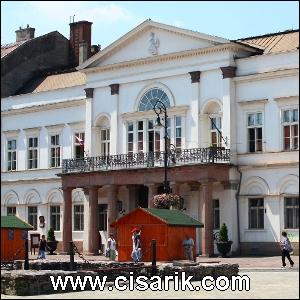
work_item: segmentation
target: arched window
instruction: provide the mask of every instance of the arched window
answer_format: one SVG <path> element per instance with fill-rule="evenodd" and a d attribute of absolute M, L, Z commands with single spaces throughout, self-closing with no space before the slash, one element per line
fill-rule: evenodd
<path fill-rule="evenodd" d="M 167 108 L 170 107 L 170 101 L 167 95 L 162 89 L 158 88 L 153 88 L 149 90 L 148 90 L 142 97 L 140 101 L 138 109 L 139 111 L 143 111 L 152 110 L 155 104 L 158 100 L 164 103 L 164 104 Z"/>

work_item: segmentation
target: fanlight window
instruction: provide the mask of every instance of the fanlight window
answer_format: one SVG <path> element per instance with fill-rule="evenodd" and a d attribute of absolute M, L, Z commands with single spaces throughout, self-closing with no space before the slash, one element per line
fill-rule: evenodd
<path fill-rule="evenodd" d="M 166 107 L 170 107 L 170 102 L 168 97 L 164 91 L 158 88 L 152 88 L 145 93 L 140 101 L 138 110 L 141 111 L 143 111 L 152 110 L 155 104 L 158 100 L 162 102 L 163 102 Z"/>

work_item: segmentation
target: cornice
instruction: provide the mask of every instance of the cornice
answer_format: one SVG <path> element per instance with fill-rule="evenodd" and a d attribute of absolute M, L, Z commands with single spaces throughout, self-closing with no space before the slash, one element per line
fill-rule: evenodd
<path fill-rule="evenodd" d="M 31 113 L 36 112 L 47 111 L 51 109 L 58 109 L 72 107 L 80 105 L 84 105 L 86 101 L 86 97 L 81 99 L 75 100 L 69 100 L 61 102 L 53 103 L 48 103 L 35 106 L 19 108 L 6 110 L 1 112 L 1 116 L 13 115 L 20 114 Z"/>
<path fill-rule="evenodd" d="M 259 104 L 263 104 L 268 102 L 268 99 L 254 99 L 252 100 L 245 100 L 237 101 L 238 104 L 243 105 Z"/>
<path fill-rule="evenodd" d="M 227 43 L 219 45 L 210 47 L 188 50 L 177 52 L 159 55 L 151 57 L 144 58 L 112 64 L 84 69 L 80 70 L 82 72 L 87 74 L 89 73 L 110 71 L 112 70 L 132 67 L 137 66 L 150 64 L 159 63 L 167 61 L 177 60 L 182 58 L 186 58 L 199 55 L 214 53 L 231 50 L 232 51 L 243 49 L 253 52 L 255 51 L 253 49 L 246 46 L 230 43 Z"/>
<path fill-rule="evenodd" d="M 269 79 L 286 77 L 295 75 L 299 74 L 299 68 L 294 68 L 292 69 L 285 69 L 272 71 L 261 73 L 252 74 L 248 75 L 238 76 L 234 78 L 233 77 L 233 81 L 238 82 L 248 82 L 260 80 L 264 80 Z"/>

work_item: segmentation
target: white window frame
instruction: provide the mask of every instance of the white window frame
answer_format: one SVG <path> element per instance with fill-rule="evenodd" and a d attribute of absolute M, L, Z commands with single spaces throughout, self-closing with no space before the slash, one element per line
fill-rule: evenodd
<path fill-rule="evenodd" d="M 60 232 L 62 227 L 61 218 L 61 205 L 57 203 L 58 204 L 52 203 L 49 208 L 49 221 L 50 227 L 51 227 L 56 231 Z M 51 222 L 52 213 L 51 208 L 53 207 L 59 207 L 59 213 L 57 213 L 57 210 L 54 214 L 59 220 L 59 230 L 54 229 Z"/>
<path fill-rule="evenodd" d="M 283 219 L 284 228 L 288 230 L 299 230 L 299 225 L 298 223 L 298 227 L 292 227 L 294 228 L 286 227 L 286 207 L 287 209 L 286 204 L 286 199 L 291 198 L 298 198 L 298 211 L 299 209 L 299 196 L 285 196 L 283 199 L 283 215 L 284 221 Z M 296 216 L 293 216 L 293 220 L 294 218 Z M 292 206 L 294 208 L 295 206 L 296 205 Z M 295 223 L 297 223 L 296 220 Z M 296 208 L 297 210 L 297 205 Z M 294 221 L 293 222 L 294 224 Z"/>
<path fill-rule="evenodd" d="M 74 203 L 73 206 L 73 231 L 82 232 L 83 232 L 85 227 L 84 224 L 84 211 L 85 211 L 84 204 L 82 203 Z M 80 206 L 84 209 L 80 213 L 76 213 L 79 215 L 79 214 L 83 216 L 82 217 L 83 219 L 81 224 L 82 228 L 83 229 L 79 230 L 75 229 L 75 216 L 76 212 L 75 211 L 75 206 Z"/>
<path fill-rule="evenodd" d="M 248 200 L 248 230 L 256 230 L 260 231 L 265 230 L 265 224 L 266 226 L 265 217 L 265 198 L 260 196 L 256 196 L 258 197 L 249 197 Z M 258 227 L 252 228 L 250 228 L 250 202 L 251 200 L 255 200 L 257 199 L 262 199 L 263 201 L 263 227 L 261 228 L 256 228 Z M 259 216 L 258 211 L 259 211 L 259 207 L 256 206 L 257 210 L 256 208 L 257 217 Z"/>
<path fill-rule="evenodd" d="M 103 156 L 109 156 L 110 154 L 110 143 L 111 133 L 110 128 L 100 128 L 100 155 Z M 106 138 L 104 141 L 102 138 L 102 132 L 105 132 Z M 105 149 L 105 153 L 103 153 L 102 148 L 103 145 Z M 109 140 L 107 137 L 109 134 Z"/>
<path fill-rule="evenodd" d="M 76 145 L 76 139 L 75 137 L 78 133 L 79 135 L 78 137 L 82 139 L 82 135 L 84 135 L 84 144 L 83 148 L 84 154 L 83 152 L 83 157 L 85 157 L 85 145 L 86 137 L 85 130 L 76 130 L 74 131 L 73 132 L 72 138 L 73 144 L 73 148 L 72 146 L 73 152 L 73 156 L 72 156 L 75 160 L 76 158 L 76 148 L 77 146 L 81 147 L 80 145 Z M 78 158 L 76 159 L 80 159 L 82 158 Z"/>
<path fill-rule="evenodd" d="M 222 133 L 222 128 L 223 122 L 222 115 L 218 114 L 212 114 L 210 115 L 209 116 L 209 139 L 211 147 L 212 145 L 212 133 L 216 133 L 217 141 L 217 147 L 223 147 L 223 142 L 221 134 L 220 134 L 216 128 L 213 129 L 212 126 L 212 120 L 210 119 L 218 119 L 217 124 L 214 122 L 217 127 L 219 125 L 218 123 L 220 122 L 220 128 L 218 128 L 221 133 Z"/>
<path fill-rule="evenodd" d="M 258 110 L 254 111 L 248 111 L 246 114 L 246 130 L 247 130 L 246 134 L 247 140 L 246 139 L 247 151 L 249 153 L 263 153 L 264 151 L 264 112 L 261 110 Z M 251 129 L 254 128 L 255 130 L 255 151 L 251 152 L 250 149 L 249 130 L 250 129 Z M 255 116 L 255 121 L 253 122 L 256 122 L 256 116 L 259 112 L 261 115 L 261 123 L 263 124 L 258 124 L 254 123 L 253 125 L 249 125 L 248 122 L 248 116 L 254 114 Z M 261 150 L 256 150 L 256 140 L 257 142 L 256 133 L 256 128 L 261 128 L 262 135 L 261 142 Z"/>
<path fill-rule="evenodd" d="M 17 207 L 12 205 L 8 205 L 6 208 L 6 215 L 9 216 L 16 216 L 17 211 Z M 15 214 L 8 214 L 8 209 L 12 209 L 15 210 Z"/>
<path fill-rule="evenodd" d="M 7 157 L 6 162 L 6 170 L 9 172 L 13 172 L 18 170 L 18 165 L 17 167 L 18 161 L 18 150 L 17 152 L 18 146 L 18 142 L 17 138 L 12 137 L 8 137 L 10 138 L 7 138 L 6 143 L 6 153 Z M 8 166 L 9 162 L 9 158 L 8 160 L 9 154 L 9 152 L 15 152 L 16 154 L 16 168 L 12 170 L 11 168 L 10 170 Z M 8 149 L 8 143 L 11 141 L 15 141 L 16 145 L 16 147 L 14 151 Z"/>
<path fill-rule="evenodd" d="M 39 161 L 40 155 L 39 150 L 40 146 L 39 148 L 40 143 L 39 139 L 39 135 L 31 135 L 27 137 L 27 155 L 26 164 L 27 170 L 32 170 L 39 169 Z M 35 168 L 29 168 L 29 151 L 32 150 L 36 150 L 37 156 L 36 161 L 37 159 L 37 167 Z M 37 140 L 37 146 L 35 147 L 29 147 L 29 141 L 30 139 L 34 139 L 36 138 Z"/>
<path fill-rule="evenodd" d="M 49 133 L 49 168 L 61 168 L 62 166 L 62 141 L 61 134 L 59 133 L 55 133 L 55 132 L 53 133 Z M 52 158 L 51 151 L 52 148 L 59 148 L 60 153 L 59 166 L 52 166 L 51 163 Z M 53 147 L 51 143 L 51 137 L 54 136 L 58 136 L 59 140 L 59 145 Z"/>
<path fill-rule="evenodd" d="M 36 217 L 35 218 L 36 224 L 36 228 L 32 229 L 35 230 L 39 229 L 38 228 L 38 206 L 36 205 L 28 205 L 27 210 L 27 217 L 28 223 L 32 225 L 33 227 L 35 226 L 30 223 L 30 216 Z M 36 208 L 36 212 L 34 213 L 30 213 L 30 208 L 32 208 L 32 207 Z"/>
<path fill-rule="evenodd" d="M 281 147 L 282 151 L 295 151 L 299 150 L 299 107 L 293 106 L 289 107 L 282 107 L 281 110 L 280 118 L 281 122 Z M 291 127 L 294 125 L 298 125 L 298 147 L 297 149 L 293 149 L 291 146 L 292 146 Z M 296 108 L 298 111 L 298 121 L 292 122 L 284 122 L 283 117 L 284 117 L 284 113 L 285 111 L 289 111 L 290 118 L 291 116 L 291 111 L 295 110 Z M 284 138 L 285 140 L 284 133 L 284 126 L 287 126 L 288 124 L 290 128 L 290 148 L 288 149 L 284 149 Z"/>

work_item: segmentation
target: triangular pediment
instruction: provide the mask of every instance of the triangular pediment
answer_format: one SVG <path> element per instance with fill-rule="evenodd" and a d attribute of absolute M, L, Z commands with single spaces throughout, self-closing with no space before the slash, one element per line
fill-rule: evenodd
<path fill-rule="evenodd" d="M 229 40 L 192 31 L 147 20 L 95 55 L 86 61 L 78 67 L 79 70 L 131 61 L 162 55 L 196 49 L 206 48 L 230 42 Z"/>

